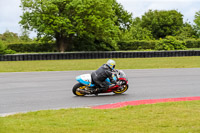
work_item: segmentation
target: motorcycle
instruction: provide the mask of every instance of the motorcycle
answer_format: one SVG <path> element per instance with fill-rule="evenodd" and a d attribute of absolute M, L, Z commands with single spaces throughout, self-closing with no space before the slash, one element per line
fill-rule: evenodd
<path fill-rule="evenodd" d="M 115 70 L 112 74 L 113 79 L 115 80 L 117 84 L 113 84 L 111 83 L 109 78 L 106 79 L 106 83 L 109 85 L 109 89 L 108 87 L 107 91 L 102 92 L 98 92 L 99 86 L 95 85 L 92 80 L 91 75 L 92 74 L 85 74 L 77 76 L 76 79 L 78 82 L 73 87 L 72 91 L 74 95 L 78 96 L 93 95 L 93 94 L 98 95 L 100 93 L 108 93 L 112 92 L 116 94 L 121 94 L 128 90 L 129 85 L 128 84 L 128 80 L 125 73 L 121 70 Z"/>

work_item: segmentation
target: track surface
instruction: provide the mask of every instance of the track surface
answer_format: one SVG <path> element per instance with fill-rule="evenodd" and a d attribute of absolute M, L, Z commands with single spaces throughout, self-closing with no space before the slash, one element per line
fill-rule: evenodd
<path fill-rule="evenodd" d="M 76 82 L 75 77 L 81 74 L 90 73 L 93 71 L 76 71 L 54 72 L 29 72 L 23 73 L 0 73 L 0 114 L 8 113 L 21 112 L 49 109 L 69 108 L 74 107 L 84 107 L 107 104 L 126 101 L 149 99 L 170 98 L 183 97 L 200 96 L 200 68 L 191 68 L 186 69 L 155 69 L 133 70 L 124 70 L 129 80 L 129 90 L 125 93 L 121 95 L 116 95 L 112 93 L 106 94 L 102 94 L 98 96 L 92 96 L 78 97 L 73 95 L 71 90 L 73 86 Z"/>

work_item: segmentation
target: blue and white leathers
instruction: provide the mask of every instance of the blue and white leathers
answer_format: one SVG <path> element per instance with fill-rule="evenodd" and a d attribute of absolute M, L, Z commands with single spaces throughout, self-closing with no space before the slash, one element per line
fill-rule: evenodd
<path fill-rule="evenodd" d="M 82 84 L 90 87 L 94 87 L 95 85 L 96 84 L 92 84 L 91 74 L 84 74 L 79 76 L 78 77 L 77 75 L 76 80 Z M 109 85 L 113 84 L 111 83 L 109 78 L 106 79 L 106 80 Z M 113 75 L 113 79 L 116 81 L 117 80 L 116 76 Z"/>

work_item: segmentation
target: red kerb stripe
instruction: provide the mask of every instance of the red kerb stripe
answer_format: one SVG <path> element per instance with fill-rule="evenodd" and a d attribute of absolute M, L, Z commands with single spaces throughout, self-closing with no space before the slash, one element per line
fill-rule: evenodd
<path fill-rule="evenodd" d="M 121 102 L 112 104 L 108 104 L 104 105 L 96 106 L 91 107 L 91 108 L 96 109 L 106 109 L 117 108 L 129 105 L 134 105 L 149 104 L 159 103 L 166 102 L 170 102 L 185 101 L 200 100 L 200 96 L 197 97 L 189 97 L 173 98 L 157 99 L 140 100 L 132 101 Z"/>

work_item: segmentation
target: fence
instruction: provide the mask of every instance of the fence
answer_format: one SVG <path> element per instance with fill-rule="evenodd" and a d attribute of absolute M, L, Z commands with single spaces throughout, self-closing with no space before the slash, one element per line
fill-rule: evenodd
<path fill-rule="evenodd" d="M 4 55 L 0 55 L 0 61 L 22 61 L 41 60 L 56 60 L 75 59 L 94 59 L 113 58 L 142 58 L 161 57 L 169 57 L 188 56 L 200 56 L 200 51 L 194 50 L 192 51 L 159 51 L 141 52 L 114 52 L 116 51 L 108 52 L 76 52 L 58 53 L 39 54 L 22 54 Z"/>

